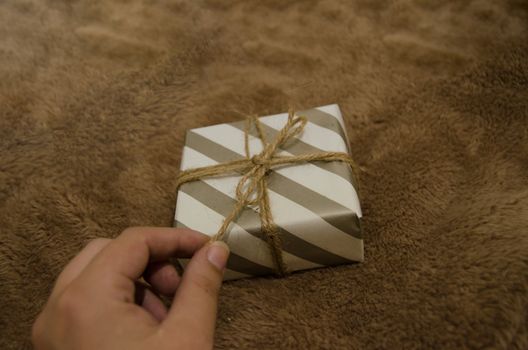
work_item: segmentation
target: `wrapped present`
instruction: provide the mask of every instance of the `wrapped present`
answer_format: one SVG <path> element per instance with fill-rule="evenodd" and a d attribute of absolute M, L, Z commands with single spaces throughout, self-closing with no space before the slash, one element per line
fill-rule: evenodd
<path fill-rule="evenodd" d="M 180 171 L 174 226 L 194 229 L 211 236 L 213 240 L 222 239 L 229 245 L 231 252 L 224 279 L 228 280 L 252 276 L 274 274 L 282 275 L 293 271 L 363 261 L 363 243 L 360 224 L 361 212 L 353 162 L 350 156 L 349 144 L 342 115 L 336 104 L 303 111 L 286 113 L 187 130 Z M 186 260 L 182 258 L 181 263 L 185 266 Z"/>

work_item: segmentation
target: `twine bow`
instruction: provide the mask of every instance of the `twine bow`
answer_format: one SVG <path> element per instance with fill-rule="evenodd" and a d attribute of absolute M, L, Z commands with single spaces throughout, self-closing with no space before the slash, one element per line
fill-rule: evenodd
<path fill-rule="evenodd" d="M 268 142 L 257 117 L 252 116 L 247 119 L 244 142 L 245 152 L 245 158 L 215 165 L 185 170 L 180 173 L 177 179 L 177 189 L 185 183 L 195 181 L 204 178 L 222 175 L 243 174 L 236 187 L 236 203 L 232 211 L 224 220 L 221 226 L 215 235 L 211 237 L 211 241 L 222 240 L 232 222 L 234 222 L 245 207 L 258 204 L 261 223 L 261 230 L 267 241 L 277 274 L 283 276 L 288 272 L 282 256 L 282 246 L 278 228 L 274 222 L 271 213 L 266 179 L 271 169 L 280 166 L 319 161 L 331 162 L 336 161 L 348 163 L 354 171 L 356 166 L 349 154 L 342 152 L 316 152 L 293 156 L 284 156 L 276 154 L 279 148 L 302 132 L 307 122 L 306 118 L 302 116 L 296 116 L 290 109 L 287 122 L 273 141 Z M 249 145 L 249 134 L 252 126 L 255 127 L 263 148 L 259 154 L 251 156 Z"/>

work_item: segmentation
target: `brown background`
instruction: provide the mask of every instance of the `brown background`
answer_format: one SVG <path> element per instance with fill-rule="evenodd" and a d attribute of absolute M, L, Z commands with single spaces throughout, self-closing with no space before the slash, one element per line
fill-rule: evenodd
<path fill-rule="evenodd" d="M 175 200 L 175 181 L 185 129 L 240 119 L 243 113 L 271 114 L 285 111 L 290 103 L 299 109 L 338 102 L 345 116 L 355 158 L 360 165 L 366 248 L 366 263 L 296 274 L 286 279 L 263 278 L 227 283 L 223 287 L 216 344 L 220 348 L 501 348 L 528 349 L 528 7 L 526 1 L 459 1 L 448 4 L 435 1 L 233 1 L 69 1 L 3 0 L 0 11 L 0 348 L 28 347 L 29 327 L 62 267 L 90 238 L 114 236 L 130 225 L 171 225 Z"/>

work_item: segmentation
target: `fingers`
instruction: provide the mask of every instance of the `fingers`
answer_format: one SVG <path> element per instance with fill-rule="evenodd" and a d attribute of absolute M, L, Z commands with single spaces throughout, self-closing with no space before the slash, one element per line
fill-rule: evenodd
<path fill-rule="evenodd" d="M 51 296 L 60 294 L 84 269 L 93 259 L 93 258 L 111 242 L 111 239 L 99 238 L 88 243 L 83 250 L 79 253 L 71 260 L 58 277 Z"/>
<path fill-rule="evenodd" d="M 224 242 L 215 242 L 204 247 L 197 252 L 190 261 L 185 270 L 174 300 L 173 304 L 165 321 L 164 326 L 175 329 L 183 327 L 187 329 L 189 334 L 197 334 L 197 332 L 203 335 L 204 339 L 212 341 L 214 333 L 218 294 L 222 281 L 223 274 L 230 250 Z"/>
<path fill-rule="evenodd" d="M 167 315 L 167 310 L 165 306 L 158 296 L 153 292 L 146 286 L 138 282 L 136 283 L 135 300 L 136 304 L 141 306 L 148 312 L 159 322 L 163 321 Z"/>
<path fill-rule="evenodd" d="M 195 231 L 187 229 L 161 228 L 144 228 L 131 228 L 126 230 L 117 238 L 105 247 L 93 260 L 87 268 L 87 273 L 92 280 L 99 280 L 107 276 L 121 276 L 133 281 L 140 277 L 143 273 L 149 262 L 153 262 L 167 260 L 170 256 L 189 257 L 209 240 L 207 236 Z"/>
<path fill-rule="evenodd" d="M 143 275 L 143 278 L 159 293 L 164 295 L 171 296 L 175 293 L 177 288 L 180 281 L 180 277 L 175 267 L 171 263 L 167 262 L 160 262 L 158 263 L 153 263 L 148 266 Z"/>

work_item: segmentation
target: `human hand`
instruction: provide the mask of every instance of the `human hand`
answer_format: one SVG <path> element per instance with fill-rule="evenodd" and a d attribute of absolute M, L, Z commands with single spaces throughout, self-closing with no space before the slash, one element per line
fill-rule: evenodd
<path fill-rule="evenodd" d="M 207 243 L 208 237 L 192 230 L 164 228 L 128 228 L 116 239 L 96 239 L 89 244 L 67 265 L 58 278 L 47 303 L 33 325 L 32 339 L 37 350 L 83 349 L 212 349 L 216 319 L 217 299 L 229 251 L 223 242 Z M 171 257 L 192 257 L 181 279 L 173 266 L 167 261 Z M 137 282 L 142 276 L 155 292 L 164 295 L 175 295 L 169 311 L 154 292 Z"/>

